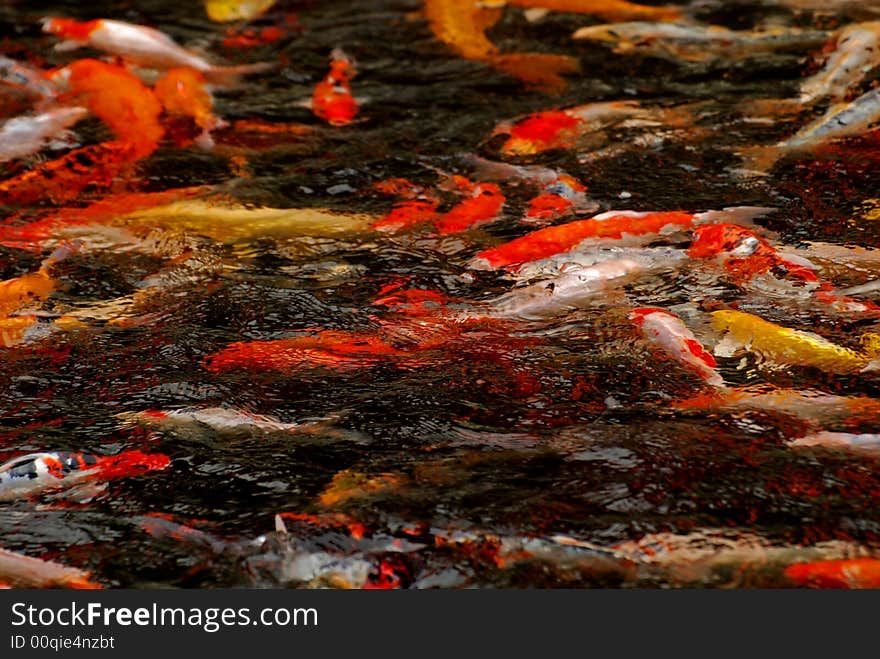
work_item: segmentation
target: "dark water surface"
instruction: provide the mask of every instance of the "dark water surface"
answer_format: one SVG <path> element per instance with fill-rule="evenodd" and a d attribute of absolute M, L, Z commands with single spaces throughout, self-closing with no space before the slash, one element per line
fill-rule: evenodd
<path fill-rule="evenodd" d="M 165 271 L 168 280 L 140 304 L 141 323 L 121 328 L 103 319 L 2 352 L 0 375 L 0 461 L 28 452 L 71 449 L 104 455 L 133 449 L 169 455 L 167 470 L 111 481 L 105 491 L 82 503 L 49 498 L 0 503 L 0 546 L 90 570 L 107 587 L 183 587 L 396 584 L 404 586 L 785 586 L 780 569 L 803 547 L 856 545 L 832 557 L 878 549 L 880 476 L 873 458 L 823 450 L 791 450 L 785 441 L 804 433 L 792 418 L 769 411 L 676 413 L 667 402 L 704 391 L 697 376 L 644 343 L 625 315 L 634 306 L 689 308 L 708 301 L 732 302 L 743 293 L 695 264 L 646 278 L 592 307 L 511 333 L 458 338 L 412 368 L 383 362 L 370 368 L 208 372 L 202 360 L 232 342 L 284 338 L 309 327 L 365 331 L 389 313 L 371 304 L 382 287 L 396 281 L 473 301 L 493 297 L 512 285 L 499 273 L 468 272 L 467 261 L 479 250 L 527 232 L 519 222 L 531 191 L 503 184 L 508 200 L 500 223 L 440 240 L 425 234 L 249 237 L 221 242 L 194 232 L 151 238 L 196 246 L 186 261 L 172 261 L 156 251 L 85 248 L 56 267 L 64 286 L 43 305 L 47 312 L 66 313 L 132 295 L 146 278 Z M 614 157 L 580 163 L 576 150 L 550 152 L 518 164 L 542 164 L 581 177 L 602 209 L 701 210 L 736 205 L 774 206 L 780 210 L 760 221 L 791 246 L 810 240 L 880 247 L 879 224 L 858 215 L 879 188 L 876 143 L 856 140 L 833 159 L 786 158 L 764 180 L 739 179 L 731 146 L 775 141 L 797 130 L 805 117 L 757 125 L 737 121 L 736 105 L 746 99 L 795 95 L 799 79 L 816 68 L 805 50 L 702 65 L 612 54 L 609 48 L 571 40 L 572 31 L 599 19 L 552 12 L 534 24 L 512 7 L 488 34 L 503 49 L 571 54 L 584 66 L 560 96 L 547 97 L 480 63 L 463 60 L 434 38 L 412 2 L 286 2 L 256 24 L 272 25 L 291 12 L 302 26 L 275 43 L 237 52 L 221 47 L 225 26 L 207 21 L 199 2 L 5 2 L 0 14 L 4 53 L 58 66 L 78 55 L 51 51 L 55 39 L 39 32 L 40 16 L 110 17 L 158 27 L 180 42 L 232 63 L 282 58 L 282 68 L 216 92 L 216 111 L 223 118 L 305 123 L 315 129 L 308 137 L 245 153 L 247 178 L 238 178 L 227 153 L 166 144 L 139 165 L 129 190 L 158 191 L 195 184 L 221 185 L 241 201 L 283 208 L 313 207 L 380 215 L 392 206 L 370 184 L 396 176 L 435 186 L 438 169 L 468 174 L 456 156 L 467 152 L 499 158 L 486 138 L 498 121 L 537 110 L 628 98 L 667 104 L 706 101 L 713 111 L 700 138 L 684 130 L 656 147 L 633 147 Z M 120 421 L 121 412 L 223 406 L 293 422 L 330 418 L 318 433 L 220 433 L 205 427 L 149 430 Z M 806 368 L 783 369 L 736 357 L 718 360 L 727 383 L 877 396 L 877 375 L 833 375 Z M 329 127 L 299 106 L 326 72 L 329 51 L 339 45 L 358 61 L 355 94 L 367 98 L 355 125 Z M 742 307 L 785 326 L 816 330 L 847 346 L 868 326 L 757 298 Z M 703 8 L 701 18 L 732 28 L 749 28 L 769 18 L 833 27 L 843 16 L 796 13 L 755 3 L 720 3 Z M 6 279 L 35 270 L 44 254 L 1 248 L 0 273 Z M 647 561 L 631 543 L 665 537 L 672 567 Z M 346 478 L 381 484 L 334 502 L 326 492 Z M 319 516 L 288 519 L 288 536 L 272 534 L 276 513 Z M 102 133 L 97 122 L 76 128 L 84 142 Z M 709 559 L 723 549 L 745 552 L 715 565 Z M 190 537 L 175 531 L 175 522 L 199 530 Z M 842 284 L 860 284 L 874 277 L 863 272 Z M 878 432 L 869 425 L 830 429 Z"/>

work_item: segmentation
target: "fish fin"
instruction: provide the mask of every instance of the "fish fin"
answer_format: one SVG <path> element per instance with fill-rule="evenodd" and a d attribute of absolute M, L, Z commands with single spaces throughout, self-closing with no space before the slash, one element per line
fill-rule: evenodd
<path fill-rule="evenodd" d="M 78 250 L 80 245 L 75 241 L 73 242 L 66 242 L 55 249 L 42 263 L 40 269 L 44 271 L 47 270 L 59 262 L 65 260 Z"/>
<path fill-rule="evenodd" d="M 225 87 L 235 86 L 240 82 L 240 78 L 246 75 L 253 74 L 264 73 L 278 68 L 279 64 L 276 62 L 258 62 L 258 63 L 228 66 L 215 66 L 203 72 L 207 81 L 214 85 Z"/>
<path fill-rule="evenodd" d="M 310 98 L 298 100 L 290 104 L 294 107 L 304 108 L 310 110 L 312 109 L 312 99 Z"/>
<path fill-rule="evenodd" d="M 726 207 L 720 210 L 715 210 L 699 213 L 694 216 L 695 224 L 724 222 L 749 227 L 754 227 L 756 218 L 762 217 L 777 210 L 775 207 L 745 206 L 736 206 L 734 207 Z"/>
<path fill-rule="evenodd" d="M 275 525 L 275 530 L 278 534 L 282 535 L 286 535 L 289 533 L 287 528 L 281 515 L 276 514 L 274 519 Z"/>

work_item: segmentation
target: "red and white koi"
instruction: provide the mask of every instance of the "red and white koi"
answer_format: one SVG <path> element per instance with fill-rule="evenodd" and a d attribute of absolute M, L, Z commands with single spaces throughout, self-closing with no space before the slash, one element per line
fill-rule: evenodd
<path fill-rule="evenodd" d="M 587 188 L 572 177 L 566 174 L 560 174 L 554 181 L 545 186 L 543 192 L 529 201 L 529 206 L 522 220 L 524 224 L 539 225 L 545 225 L 576 212 L 583 213 L 595 212 L 598 208 L 598 203 L 588 198 L 586 194 Z"/>
<path fill-rule="evenodd" d="M 0 465 L 0 501 L 8 501 L 37 495 L 53 491 L 70 489 L 90 481 L 102 481 L 135 475 L 167 467 L 171 461 L 163 454 L 145 454 L 139 451 L 129 451 L 113 456 L 102 456 L 64 451 L 25 454 Z"/>
<path fill-rule="evenodd" d="M 880 307 L 869 301 L 861 301 L 838 293 L 830 283 L 822 280 L 817 273 L 818 267 L 805 258 L 795 254 L 780 252 L 764 239 L 745 228 L 731 223 L 697 227 L 688 254 L 695 258 L 713 258 L 720 262 L 737 285 L 751 287 L 766 293 L 781 292 L 789 297 L 803 291 L 811 299 L 841 313 L 880 314 Z"/>
<path fill-rule="evenodd" d="M 666 310 L 655 308 L 637 308 L 630 312 L 629 316 L 640 330 L 648 341 L 662 349 L 665 353 L 697 373 L 704 381 L 713 386 L 719 387 L 724 385 L 723 377 L 717 372 L 717 364 L 712 354 L 708 352 L 678 316 Z"/>
<path fill-rule="evenodd" d="M 239 75 L 264 71 L 274 65 L 266 63 L 235 66 L 219 66 L 184 48 L 159 30 L 118 20 L 100 19 L 82 22 L 67 18 L 51 17 L 43 19 L 42 28 L 44 32 L 57 35 L 66 39 L 55 46 L 55 50 L 66 51 L 88 46 L 119 57 L 135 65 L 161 70 L 179 67 L 187 67 L 200 71 L 211 81 L 220 84 L 231 82 Z"/>
<path fill-rule="evenodd" d="M 0 128 L 0 162 L 29 156 L 39 151 L 51 140 L 61 138 L 68 128 L 82 119 L 89 113 L 87 109 L 80 107 L 61 107 L 37 115 L 18 117 L 6 121 Z"/>
<path fill-rule="evenodd" d="M 342 49 L 336 48 L 331 53 L 330 71 L 315 87 L 311 102 L 311 109 L 314 114 L 334 126 L 342 126 L 350 124 L 357 114 L 359 109 L 357 99 L 352 95 L 351 80 L 356 74 L 354 62 Z"/>
<path fill-rule="evenodd" d="M 518 265 L 545 258 L 591 244 L 599 245 L 638 244 L 681 231 L 689 230 L 701 224 L 735 221 L 747 222 L 772 210 L 765 207 L 744 207 L 728 207 L 722 210 L 697 213 L 685 211 L 609 211 L 587 219 L 539 229 L 509 242 L 480 252 L 470 263 L 470 268 L 485 270 Z"/>

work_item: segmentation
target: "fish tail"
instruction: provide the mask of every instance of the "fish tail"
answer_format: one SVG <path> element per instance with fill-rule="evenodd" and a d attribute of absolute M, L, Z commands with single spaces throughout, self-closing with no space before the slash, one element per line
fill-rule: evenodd
<path fill-rule="evenodd" d="M 562 75 L 579 73 L 581 69 L 579 61 L 575 58 L 565 55 L 560 55 L 537 53 L 513 53 L 489 56 L 488 61 L 497 69 L 514 76 L 522 81 L 528 86 L 549 94 L 559 94 L 568 86 Z"/>
<path fill-rule="evenodd" d="M 764 216 L 778 209 L 774 207 L 746 206 L 737 206 L 733 207 L 726 207 L 720 210 L 705 211 L 694 216 L 694 224 L 711 223 L 723 223 L 751 227 L 755 226 L 754 219 Z"/>
<path fill-rule="evenodd" d="M 260 62 L 258 63 L 229 66 L 215 66 L 203 72 L 206 80 L 211 84 L 226 87 L 236 86 L 240 81 L 240 78 L 246 75 L 262 73 L 276 69 L 279 63 L 273 62 Z"/>

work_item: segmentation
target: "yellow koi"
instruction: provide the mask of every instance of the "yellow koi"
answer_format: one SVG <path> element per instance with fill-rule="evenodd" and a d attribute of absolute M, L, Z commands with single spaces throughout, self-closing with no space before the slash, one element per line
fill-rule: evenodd
<path fill-rule="evenodd" d="M 739 346 L 780 364 L 820 368 L 833 373 L 851 373 L 865 370 L 880 351 L 880 336 L 866 333 L 862 338 L 864 351 L 857 351 L 836 344 L 815 333 L 783 327 L 748 313 L 732 310 L 712 311 L 712 324 L 715 330 L 725 334 L 724 340 L 716 346 L 715 355 L 730 356 L 730 348 Z"/>

